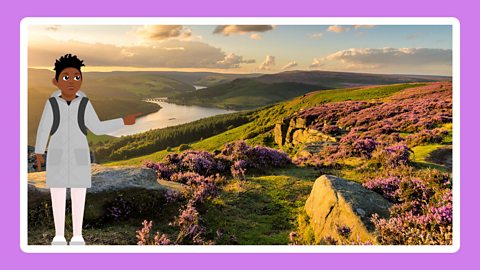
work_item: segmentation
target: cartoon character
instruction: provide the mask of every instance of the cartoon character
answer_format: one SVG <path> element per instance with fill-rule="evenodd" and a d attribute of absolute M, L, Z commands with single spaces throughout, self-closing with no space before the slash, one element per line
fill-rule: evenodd
<path fill-rule="evenodd" d="M 81 68 L 84 62 L 74 55 L 66 54 L 55 61 L 55 77 L 52 81 L 58 88 L 46 102 L 44 108 L 37 132 L 35 151 L 37 158 L 37 170 L 40 170 L 49 137 L 48 150 L 46 158 L 46 186 L 50 188 L 55 227 L 55 236 L 52 241 L 51 245 L 67 245 L 64 235 L 66 198 L 66 187 L 71 189 L 73 235 L 69 245 L 85 245 L 82 233 L 82 227 L 86 193 L 86 188 L 91 187 L 91 166 L 89 146 L 86 135 L 88 129 L 96 135 L 105 134 L 117 130 L 125 125 L 133 125 L 139 113 L 128 115 L 124 117 L 105 121 L 100 121 L 90 101 L 80 89 L 83 79 Z"/>

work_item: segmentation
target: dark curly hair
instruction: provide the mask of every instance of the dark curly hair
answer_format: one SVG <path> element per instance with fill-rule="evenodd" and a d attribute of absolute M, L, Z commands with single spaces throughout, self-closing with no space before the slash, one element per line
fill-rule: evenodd
<path fill-rule="evenodd" d="M 81 72 L 81 67 L 86 65 L 83 64 L 83 60 L 78 59 L 76 55 L 69 54 L 65 54 L 65 55 L 56 60 L 54 69 L 56 73 L 55 78 L 58 82 L 58 78 L 62 71 L 66 68 L 72 67 L 77 69 Z"/>

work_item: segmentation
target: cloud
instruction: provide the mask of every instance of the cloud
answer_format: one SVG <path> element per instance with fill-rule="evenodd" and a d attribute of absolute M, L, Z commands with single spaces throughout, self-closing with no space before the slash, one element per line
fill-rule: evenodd
<path fill-rule="evenodd" d="M 225 68 L 236 68 L 240 67 L 240 64 L 243 63 L 249 64 L 250 63 L 255 63 L 255 60 L 253 59 L 244 60 L 242 56 L 235 55 L 234 53 L 229 53 L 231 54 L 226 55 L 224 59 L 217 61 L 218 67 L 220 68 L 224 67 Z"/>
<path fill-rule="evenodd" d="M 262 39 L 262 36 L 261 35 L 257 33 L 254 33 L 249 36 L 251 37 L 249 38 L 258 40 Z"/>
<path fill-rule="evenodd" d="M 310 66 L 314 68 L 324 65 L 331 67 L 340 67 L 344 69 L 390 71 L 398 72 L 415 73 L 421 72 L 430 74 L 443 70 L 446 75 L 451 68 L 452 60 L 452 51 L 448 49 L 422 48 L 387 48 L 352 48 L 345 50 L 341 50 L 321 58 L 315 58 L 313 62 Z"/>
<path fill-rule="evenodd" d="M 309 68 L 317 68 L 324 65 L 324 64 L 320 58 L 314 58 L 312 64 L 310 64 Z"/>
<path fill-rule="evenodd" d="M 272 67 L 275 66 L 275 56 L 273 56 L 267 55 L 265 61 L 261 63 L 261 65 L 259 67 L 260 70 L 271 70 Z"/>
<path fill-rule="evenodd" d="M 320 32 L 318 33 L 314 33 L 309 36 L 312 38 L 316 38 L 317 39 L 323 37 L 324 33 Z"/>
<path fill-rule="evenodd" d="M 350 27 L 349 26 L 345 26 L 334 25 L 330 26 L 329 26 L 326 31 L 329 32 L 340 33 L 349 31 L 352 29 L 357 30 L 362 29 L 366 29 L 375 27 L 375 25 L 354 25 Z"/>
<path fill-rule="evenodd" d="M 366 28 L 366 29 L 375 27 L 375 25 L 354 25 L 353 28 L 355 29 Z"/>
<path fill-rule="evenodd" d="M 52 31 L 54 32 L 59 30 L 60 29 L 60 25 L 54 25 L 52 26 L 46 27 L 45 30 L 48 31 Z"/>
<path fill-rule="evenodd" d="M 174 38 L 178 38 L 183 39 L 191 37 L 191 29 L 184 28 L 182 25 L 145 25 L 137 30 L 138 34 L 149 40 L 153 40 L 156 41 L 169 39 Z"/>
<path fill-rule="evenodd" d="M 329 26 L 327 29 L 328 32 L 341 33 L 349 30 L 349 28 L 344 26 L 334 25 L 333 26 Z"/>
<path fill-rule="evenodd" d="M 274 25 L 219 25 L 214 29 L 213 34 L 221 34 L 227 36 L 228 36 L 232 34 L 244 34 L 252 32 L 264 32 L 269 31 L 274 29 Z"/>
<path fill-rule="evenodd" d="M 63 42 L 50 39 L 43 39 L 41 43 L 29 43 L 29 66 L 52 66 L 55 60 L 62 55 L 69 53 L 75 54 L 85 61 L 86 66 L 113 66 L 136 67 L 185 68 L 217 68 L 221 69 L 238 68 L 241 64 L 254 62 L 254 60 L 245 59 L 241 56 L 233 54 L 228 54 L 220 48 L 214 47 L 206 43 L 197 41 L 188 41 L 175 39 L 171 39 L 152 45 L 119 46 L 117 45 L 97 43 L 95 44 L 76 41 Z"/>
<path fill-rule="evenodd" d="M 296 61 L 292 61 L 286 64 L 286 65 L 282 67 L 282 70 L 284 70 L 294 67 L 298 66 L 297 62 Z"/>

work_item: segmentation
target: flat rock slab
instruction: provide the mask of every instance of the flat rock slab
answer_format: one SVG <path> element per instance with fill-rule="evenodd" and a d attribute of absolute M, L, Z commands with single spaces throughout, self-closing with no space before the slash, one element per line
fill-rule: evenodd
<path fill-rule="evenodd" d="M 375 192 L 366 189 L 360 184 L 337 177 L 329 175 L 323 175 L 316 180 L 314 184 L 310 195 L 306 202 L 305 209 L 310 219 L 310 224 L 313 228 L 316 242 L 321 244 L 325 237 L 329 237 L 346 242 L 352 241 L 365 243 L 366 242 L 377 243 L 374 233 L 374 226 L 369 218 L 375 213 L 382 217 L 388 217 L 391 203 Z M 346 236 L 340 232 L 338 228 L 344 226 L 349 228 L 351 232 Z"/>
<path fill-rule="evenodd" d="M 87 193 L 97 193 L 132 188 L 141 188 L 159 190 L 169 189 L 178 191 L 183 190 L 185 186 L 179 183 L 161 180 L 157 180 L 155 173 L 152 169 L 134 166 L 104 166 L 96 164 L 92 164 L 92 187 L 87 189 Z M 49 192 L 49 190 L 46 186 L 46 171 L 41 172 L 36 172 L 28 173 L 28 179 L 29 191 Z"/>

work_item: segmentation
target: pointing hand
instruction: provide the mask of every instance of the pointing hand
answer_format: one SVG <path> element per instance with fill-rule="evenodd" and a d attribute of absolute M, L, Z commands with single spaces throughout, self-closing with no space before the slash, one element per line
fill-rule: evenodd
<path fill-rule="evenodd" d="M 136 118 L 142 114 L 143 113 L 138 112 L 138 113 L 131 114 L 124 117 L 123 118 L 124 124 L 127 125 L 131 125 L 135 124 L 135 122 Z"/>

